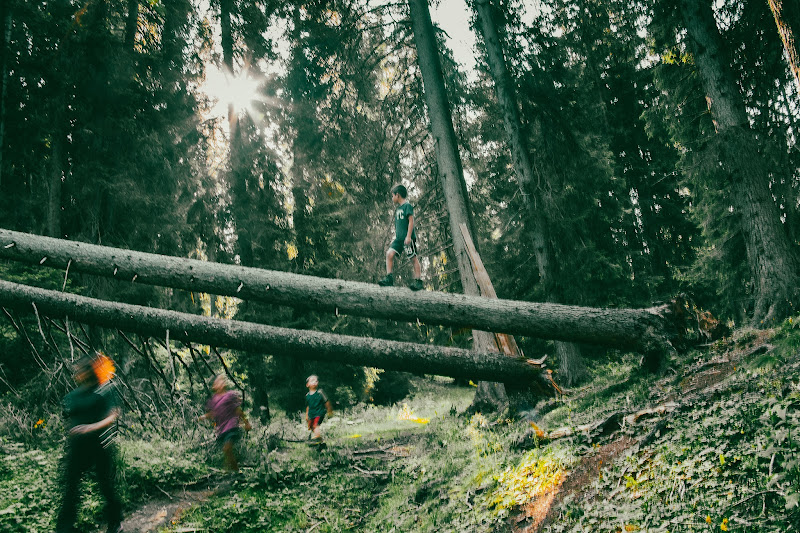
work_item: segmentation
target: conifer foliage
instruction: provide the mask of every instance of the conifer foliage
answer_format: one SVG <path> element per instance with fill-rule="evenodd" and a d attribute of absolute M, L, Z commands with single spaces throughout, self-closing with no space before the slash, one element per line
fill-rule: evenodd
<path fill-rule="evenodd" d="M 771 324 L 791 314 L 797 305 L 798 243 L 800 87 L 797 78 L 797 9 L 794 2 L 682 0 L 544 0 L 535 6 L 515 0 L 470 0 L 468 7 L 477 41 L 474 67 L 456 62 L 451 38 L 435 22 L 425 50 L 439 58 L 442 90 L 437 98 L 450 112 L 452 169 L 437 158 L 443 139 L 429 128 L 432 117 L 412 16 L 428 2 L 217 0 L 211 2 L 114 0 L 35 2 L 11 0 L 0 5 L 0 227 L 129 249 L 372 283 L 384 274 L 384 253 L 392 235 L 390 186 L 405 183 L 415 204 L 424 282 L 430 290 L 464 291 L 460 237 L 449 223 L 454 212 L 446 180 L 456 167 L 463 212 L 499 297 L 587 306 L 648 307 L 680 295 L 725 322 Z M 104 298 L 297 328 L 410 341 L 468 346 L 472 333 L 446 328 L 339 316 L 309 308 L 291 309 L 76 275 L 60 280 L 14 264 L 3 264 L 3 277 Z M 523 338 L 517 341 L 529 354 L 554 354 L 549 362 L 563 384 L 578 383 L 604 354 L 604 349 Z M 265 384 L 257 401 L 268 407 L 267 389 L 297 382 L 310 370 L 275 359 L 231 353 L 227 362 L 250 384 Z M 371 397 L 379 378 L 362 368 L 327 368 L 348 402 Z M 140 355 L 108 331 L 87 331 L 90 336 L 116 345 L 123 369 L 143 369 Z M 30 348 L 10 331 L 1 340 L 4 353 L 20 354 Z M 234 94 L 233 81 L 249 80 L 253 94 Z M 230 86 L 213 91 L 214 72 L 222 72 Z M 397 264 L 399 280 L 411 278 L 406 264 Z"/>

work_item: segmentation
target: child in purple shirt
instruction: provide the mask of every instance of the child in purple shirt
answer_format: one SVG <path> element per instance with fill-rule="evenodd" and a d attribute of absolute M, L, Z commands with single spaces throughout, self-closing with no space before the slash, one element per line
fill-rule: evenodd
<path fill-rule="evenodd" d="M 235 391 L 228 390 L 228 383 L 225 375 L 218 375 L 215 379 L 212 386 L 214 394 L 208 401 L 206 405 L 206 414 L 200 417 L 200 420 L 207 419 L 213 419 L 215 423 L 215 430 L 217 437 L 217 443 L 222 446 L 226 468 L 232 471 L 238 471 L 238 461 L 233 446 L 240 436 L 239 420 L 243 420 L 245 430 L 249 431 L 251 427 L 241 408 L 241 396 Z"/>

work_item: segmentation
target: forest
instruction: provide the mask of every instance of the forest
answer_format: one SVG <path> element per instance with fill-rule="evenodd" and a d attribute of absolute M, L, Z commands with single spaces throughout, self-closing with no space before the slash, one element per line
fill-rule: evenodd
<path fill-rule="evenodd" d="M 800 184 L 800 3 L 793 0 L 31 0 L 4 0 L 0 10 L 0 531 L 467 531 L 562 532 L 797 531 L 800 527 Z"/>

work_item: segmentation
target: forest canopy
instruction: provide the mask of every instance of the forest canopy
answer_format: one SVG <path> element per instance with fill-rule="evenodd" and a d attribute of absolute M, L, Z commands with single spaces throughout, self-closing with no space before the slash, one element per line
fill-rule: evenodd
<path fill-rule="evenodd" d="M 0 228 L 146 252 L 351 281 L 374 282 L 384 274 L 384 252 L 392 235 L 390 187 L 404 183 L 413 203 L 423 283 L 427 290 L 478 294 L 459 229 L 461 223 L 472 237 L 497 295 L 504 299 L 595 307 L 644 308 L 677 298 L 702 331 L 702 319 L 733 326 L 778 323 L 794 311 L 798 268 L 798 171 L 797 128 L 800 103 L 797 52 L 798 9 L 792 2 L 621 1 L 467 1 L 471 29 L 476 37 L 474 71 L 456 63 L 447 33 L 432 24 L 427 1 L 393 3 L 364 0 L 297 3 L 234 0 L 155 2 L 100 0 L 33 3 L 13 0 L 2 5 L 2 103 L 0 117 Z M 4 280 L 72 291 L 91 297 L 287 327 L 461 347 L 486 346 L 480 335 L 441 326 L 376 321 L 300 307 L 288 308 L 183 290 L 142 286 L 75 273 L 71 277 L 9 262 L 0 265 Z M 594 344 L 519 337 L 519 347 L 528 354 L 554 354 L 549 363 L 564 385 L 585 380 L 587 365 L 608 355 Z M 34 323 L 26 316 L 3 328 L 4 369 L 14 387 L 25 383 L 34 364 L 25 354 L 31 347 L 11 331 Z M 240 354 L 233 367 L 256 384 L 303 374 L 296 362 Z M 331 369 L 355 401 L 368 396 L 363 368 Z M 143 364 L 122 340 L 93 333 L 113 346 L 130 372 Z M 400 261 L 399 279 L 411 281 L 411 268 Z"/>
<path fill-rule="evenodd" d="M 617 532 L 683 526 L 764 531 L 798 519 L 797 404 L 800 243 L 800 3 L 795 0 L 148 0 L 7 0 L 0 2 L 0 494 L 0 530 L 52 530 L 53 523 L 96 527 L 100 512 L 94 485 L 84 509 L 64 504 L 56 519 L 54 449 L 64 446 L 67 465 L 77 438 L 102 430 L 114 435 L 93 442 L 100 491 L 109 501 L 109 531 L 153 494 L 211 488 L 185 518 L 221 530 L 443 530 L 498 530 L 511 512 L 533 525 L 536 498 L 550 494 L 538 528 L 562 487 L 558 531 L 611 528 Z M 209 438 L 197 432 L 198 422 L 217 417 L 210 399 L 225 397 L 230 416 L 246 430 L 245 474 L 215 485 Z M 81 395 L 107 385 L 113 399 L 91 397 L 98 419 L 75 422 Z M 440 23 L 457 8 L 474 45 L 469 49 Z M 219 441 L 227 467 L 237 470 L 235 433 Z M 334 450 L 326 457 L 319 424 L 335 410 L 342 416 L 328 420 Z M 126 468 L 120 501 L 110 497 L 113 487 L 115 465 Z M 315 452 L 297 435 L 299 416 L 307 422 Z M 119 428 L 124 459 L 105 451 Z M 333 494 L 329 502 L 307 494 L 317 481 Z M 591 478 L 593 497 L 569 498 Z M 92 381 L 95 362 L 103 362 L 104 383 Z M 67 468 L 71 495 L 82 476 Z"/>

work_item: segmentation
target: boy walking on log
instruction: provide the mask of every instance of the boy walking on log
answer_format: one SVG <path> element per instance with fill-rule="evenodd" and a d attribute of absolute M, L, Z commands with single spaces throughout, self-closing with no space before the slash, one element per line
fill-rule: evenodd
<path fill-rule="evenodd" d="M 309 390 L 305 398 L 307 407 L 306 412 L 306 419 L 308 428 L 312 433 L 312 444 L 322 444 L 322 439 L 320 425 L 324 419 L 326 414 L 329 416 L 332 414 L 332 407 L 330 401 L 322 390 L 318 388 L 318 376 L 312 375 L 306 379 L 306 386 Z"/>
<path fill-rule="evenodd" d="M 414 211 L 412 206 L 407 199 L 407 188 L 402 185 L 396 185 L 391 189 L 392 201 L 397 207 L 395 211 L 395 237 L 386 253 L 386 263 L 387 275 L 377 283 L 381 286 L 394 286 L 393 266 L 395 255 L 405 252 L 408 258 L 412 260 L 413 264 L 414 279 L 408 287 L 412 290 L 417 291 L 424 288 L 421 279 L 421 267 L 417 255 Z"/>

